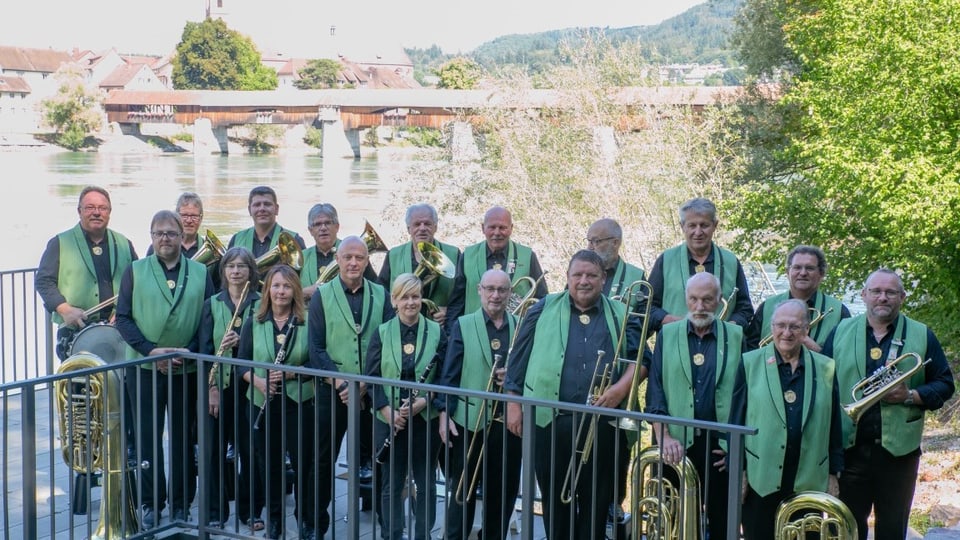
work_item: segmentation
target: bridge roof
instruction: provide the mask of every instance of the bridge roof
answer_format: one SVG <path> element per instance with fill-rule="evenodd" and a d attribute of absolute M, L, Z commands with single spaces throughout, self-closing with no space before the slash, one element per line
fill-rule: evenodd
<path fill-rule="evenodd" d="M 353 112 L 371 113 L 400 108 L 416 109 L 426 114 L 436 111 L 446 111 L 454 109 L 511 108 L 536 108 L 549 107 L 560 103 L 562 93 L 557 90 L 528 90 L 521 93 L 490 90 L 401 89 L 330 89 L 281 92 L 275 91 L 224 91 L 202 90 L 146 91 L 114 91 L 105 99 L 105 105 L 160 105 L 214 107 L 239 107 L 268 109 L 290 107 L 339 107 Z M 740 87 L 631 87 L 612 90 L 614 100 L 627 105 L 674 105 L 705 106 L 726 100 L 740 91 Z"/>

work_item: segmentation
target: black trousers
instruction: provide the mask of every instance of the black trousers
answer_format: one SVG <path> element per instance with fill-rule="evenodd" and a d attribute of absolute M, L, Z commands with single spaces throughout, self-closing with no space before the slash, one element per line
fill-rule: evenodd
<path fill-rule="evenodd" d="M 381 533 L 382 540 L 401 540 L 407 517 L 403 510 L 402 492 L 407 485 L 407 476 L 412 476 L 415 483 L 417 496 L 413 505 L 415 521 L 413 537 L 417 540 L 428 540 L 436 518 L 436 480 L 437 454 L 439 446 L 438 423 L 436 418 L 426 422 L 420 414 L 409 419 L 405 429 L 393 435 L 391 426 L 377 418 L 374 422 L 375 441 L 391 440 L 389 456 L 384 463 L 379 465 L 381 497 L 379 520 L 382 528 Z"/>
<path fill-rule="evenodd" d="M 280 522 L 282 531 L 285 515 L 286 455 L 289 454 L 295 472 L 295 514 L 300 527 L 314 527 L 316 502 L 315 459 L 316 415 L 314 399 L 298 402 L 284 395 L 276 395 L 268 403 L 254 436 L 257 445 L 255 450 L 263 467 L 266 490 L 266 504 L 268 511 L 268 522 Z"/>
<path fill-rule="evenodd" d="M 174 511 L 181 510 L 186 511 L 192 504 L 197 486 L 194 449 L 197 413 L 197 373 L 163 374 L 152 369 L 133 367 L 127 370 L 127 390 L 134 404 L 135 428 L 138 452 L 136 459 L 138 463 L 149 462 L 149 468 L 140 470 L 140 504 L 155 509 L 158 513 L 163 510 L 168 499 L 165 459 L 162 443 L 166 414 L 170 415 L 169 437 L 170 443 L 170 487 L 169 502 Z"/>
<path fill-rule="evenodd" d="M 444 536 L 445 540 L 464 540 L 470 535 L 475 516 L 477 501 L 469 487 L 479 464 L 478 484 L 483 487 L 482 536 L 485 540 L 505 539 L 509 530 L 509 522 L 519 489 L 522 452 L 521 439 L 508 431 L 502 421 L 492 421 L 486 430 L 476 433 L 458 425 L 459 436 L 452 438 L 453 445 L 449 450 L 445 475 L 448 494 Z M 480 437 L 475 442 L 467 464 L 467 450 L 474 436 Z M 460 497 L 466 503 L 461 505 L 457 501 L 457 491 L 463 475 Z M 482 450 L 483 461 L 480 460 Z"/>
<path fill-rule="evenodd" d="M 330 515 L 327 509 L 333 497 L 333 479 L 335 475 L 335 461 L 340 452 L 348 422 L 348 406 L 341 402 L 337 392 L 328 383 L 322 382 L 317 385 L 317 419 L 316 476 L 318 485 L 316 523 L 318 537 L 327 532 L 330 522 Z M 373 420 L 367 405 L 359 414 L 359 432 L 352 444 L 359 444 L 361 464 L 365 463 L 370 464 L 372 457 Z"/>
<path fill-rule="evenodd" d="M 906 535 L 921 453 L 920 448 L 900 457 L 893 456 L 878 443 L 857 444 L 846 450 L 844 458 L 844 469 L 839 482 L 840 498 L 849 508 L 856 519 L 860 539 L 865 540 L 867 536 L 867 520 L 872 508 L 875 518 L 874 539 L 879 540 L 903 540 Z"/>
<path fill-rule="evenodd" d="M 609 424 L 610 417 L 600 416 L 596 424 L 595 434 L 589 459 L 584 463 L 579 477 L 573 485 L 573 497 L 571 503 L 563 503 L 561 493 L 566 475 L 573 459 L 574 467 L 578 466 L 580 455 L 574 456 L 575 450 L 584 446 L 588 429 L 584 427 L 580 441 L 573 441 L 580 422 L 580 415 L 559 415 L 547 427 L 537 427 L 535 442 L 535 471 L 543 503 L 543 519 L 548 540 L 601 540 L 605 538 L 606 519 L 617 481 L 617 465 L 614 458 L 617 433 L 615 428 Z M 591 419 L 587 418 L 585 425 L 589 425 Z"/>

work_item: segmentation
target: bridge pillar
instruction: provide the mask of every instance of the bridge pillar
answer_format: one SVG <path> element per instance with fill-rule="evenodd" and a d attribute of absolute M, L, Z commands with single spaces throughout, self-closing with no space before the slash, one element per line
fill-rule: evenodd
<path fill-rule="evenodd" d="M 453 161 L 475 161 L 480 159 L 481 155 L 478 147 L 473 137 L 472 126 L 467 122 L 457 121 L 452 123 L 452 127 L 449 144 L 451 155 Z"/>
<path fill-rule="evenodd" d="M 360 129 L 344 129 L 338 107 L 320 107 L 318 118 L 322 127 L 322 140 L 321 157 L 326 158 L 347 158 L 356 159 L 360 158 Z"/>
<path fill-rule="evenodd" d="M 226 127 L 221 127 L 213 128 L 210 120 L 206 118 L 199 118 L 194 122 L 193 145 L 193 150 L 195 154 L 228 154 L 228 140 Z"/>
<path fill-rule="evenodd" d="M 613 165 L 618 157 L 618 146 L 612 126 L 596 126 L 593 130 L 593 139 L 595 147 L 602 161 L 607 165 Z"/>

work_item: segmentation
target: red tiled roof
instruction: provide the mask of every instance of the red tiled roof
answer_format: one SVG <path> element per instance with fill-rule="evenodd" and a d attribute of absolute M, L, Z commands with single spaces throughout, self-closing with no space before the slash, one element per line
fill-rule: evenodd
<path fill-rule="evenodd" d="M 22 77 L 14 76 L 0 76 L 0 92 L 11 92 L 30 93 L 31 89 L 28 83 Z"/>
<path fill-rule="evenodd" d="M 51 73 L 56 71 L 62 63 L 71 61 L 71 56 L 69 52 L 49 49 L 37 49 L 7 46 L 0 46 L 0 65 L 5 70 L 16 71 L 46 72 Z"/>
<path fill-rule="evenodd" d="M 143 64 L 133 64 L 131 65 L 124 65 L 117 68 L 99 83 L 100 88 L 121 88 L 133 80 L 142 69 L 150 69 Z"/>

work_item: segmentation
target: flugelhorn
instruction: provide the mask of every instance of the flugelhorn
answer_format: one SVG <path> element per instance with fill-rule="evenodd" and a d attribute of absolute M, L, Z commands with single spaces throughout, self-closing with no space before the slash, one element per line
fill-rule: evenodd
<path fill-rule="evenodd" d="M 207 229 L 205 232 L 205 241 L 203 245 L 191 259 L 201 263 L 209 267 L 217 263 L 222 257 L 225 252 L 225 248 L 223 244 L 211 230 Z"/>
<path fill-rule="evenodd" d="M 302 269 L 303 263 L 303 258 L 302 251 L 294 236 L 286 231 L 281 231 L 278 236 L 277 243 L 273 248 L 256 259 L 256 267 L 261 276 L 265 274 L 271 267 L 277 264 L 285 264 L 291 267 L 298 272 Z"/>
<path fill-rule="evenodd" d="M 368 253 L 385 252 L 389 251 L 389 249 L 376 231 L 368 221 L 365 221 L 365 225 L 364 230 L 360 237 L 364 242 L 367 248 Z M 335 277 L 339 275 L 339 267 L 337 261 L 332 261 L 319 275 L 314 285 L 321 285 L 331 280 Z"/>
<path fill-rule="evenodd" d="M 811 491 L 802 491 L 780 504 L 776 513 L 774 531 L 776 540 L 799 540 L 805 538 L 807 533 L 818 533 L 817 538 L 835 540 L 853 540 L 858 538 L 858 528 L 853 514 L 842 501 L 826 493 Z M 806 511 L 799 519 L 791 521 L 791 515 Z"/>
<path fill-rule="evenodd" d="M 120 429 L 122 387 L 115 371 L 104 371 L 87 376 L 59 380 L 54 383 L 59 417 L 61 451 L 66 464 L 77 472 L 86 474 L 99 470 L 103 472 L 103 490 L 97 527 L 92 538 L 124 538 L 136 534 L 140 529 L 134 489 L 128 482 L 124 498 L 124 483 L 127 479 L 124 435 Z M 107 365 L 104 361 L 95 355 L 85 353 L 68 357 L 56 371 L 60 374 Z"/>
<path fill-rule="evenodd" d="M 843 406 L 843 410 L 852 420 L 855 425 L 865 412 L 880 401 L 884 396 L 895 388 L 901 383 L 908 380 L 928 363 L 931 359 L 923 360 L 918 353 L 910 352 L 902 355 L 881 367 L 868 376 L 860 380 L 851 390 L 853 402 Z M 905 371 L 900 371 L 897 367 L 899 363 L 908 358 L 913 358 L 915 362 L 913 366 Z"/>
<path fill-rule="evenodd" d="M 699 539 L 697 524 L 700 515 L 699 476 L 690 458 L 685 456 L 679 464 L 668 464 L 676 473 L 682 485 L 677 486 L 663 477 L 661 449 L 657 446 L 651 446 L 641 451 L 633 460 L 631 484 L 633 495 L 631 505 L 633 518 L 631 538 L 654 538 L 666 540 Z"/>
<path fill-rule="evenodd" d="M 565 504 L 569 504 L 574 500 L 576 492 L 576 486 L 584 466 L 589 462 L 600 413 L 582 413 L 578 427 L 574 437 L 575 448 L 570 460 L 561 491 L 561 501 Z M 586 406 L 591 406 L 608 388 L 612 379 L 612 366 L 608 363 L 600 370 L 605 351 L 597 350 L 598 355 L 591 381 L 592 387 L 586 401 Z M 601 379 L 596 383 L 598 374 Z M 582 448 L 580 442 L 583 437 Z M 583 438 L 585 429 L 585 438 Z"/>

